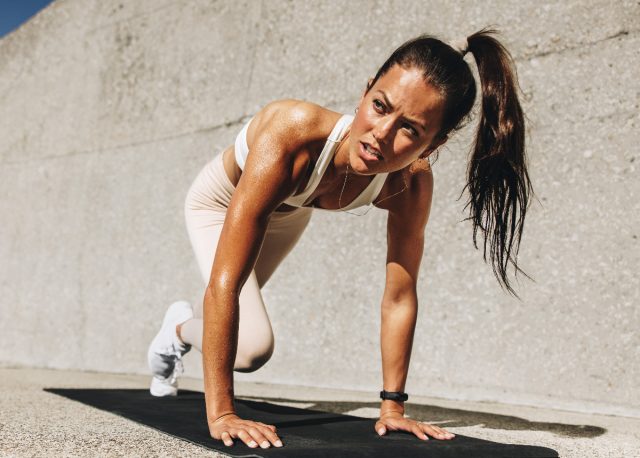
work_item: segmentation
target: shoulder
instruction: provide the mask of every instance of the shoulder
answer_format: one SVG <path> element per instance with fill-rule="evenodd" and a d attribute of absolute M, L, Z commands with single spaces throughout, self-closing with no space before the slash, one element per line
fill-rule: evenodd
<path fill-rule="evenodd" d="M 341 115 L 314 103 L 295 99 L 284 99 L 274 101 L 266 105 L 255 115 L 247 132 L 247 142 L 250 148 L 254 141 L 264 137 L 278 142 L 280 147 L 288 151 L 297 151 L 314 142 L 326 139 L 326 133 L 327 129 L 331 130 L 333 119 Z"/>
<path fill-rule="evenodd" d="M 303 101 L 288 99 L 269 103 L 254 116 L 247 129 L 246 136 L 249 153 L 236 192 L 245 187 L 239 184 L 248 181 L 262 183 L 264 187 L 255 189 L 270 189 L 274 192 L 265 194 L 278 196 L 282 201 L 294 193 L 303 181 L 310 164 L 317 154 L 319 139 L 324 143 L 332 128 L 331 119 L 335 113 L 318 105 Z"/>
<path fill-rule="evenodd" d="M 414 161 L 408 168 L 407 174 L 409 178 L 412 201 L 419 201 L 422 205 L 427 204 L 430 208 L 433 191 L 434 180 L 432 171 L 428 160 L 424 159 Z"/>
<path fill-rule="evenodd" d="M 389 199 L 388 210 L 388 233 L 392 236 L 398 236 L 402 238 L 423 237 L 426 226 L 429 219 L 432 201 L 434 184 L 433 175 L 427 161 L 415 161 L 419 162 L 427 162 L 426 166 L 422 164 L 412 164 L 398 173 L 402 173 L 400 181 L 406 182 L 407 189 L 396 196 Z"/>
<path fill-rule="evenodd" d="M 428 214 L 431 204 L 433 194 L 434 180 L 432 171 L 427 160 L 418 160 L 403 169 L 389 174 L 379 197 L 380 203 L 377 208 L 385 209 L 392 213 L 404 214 L 411 215 Z"/>

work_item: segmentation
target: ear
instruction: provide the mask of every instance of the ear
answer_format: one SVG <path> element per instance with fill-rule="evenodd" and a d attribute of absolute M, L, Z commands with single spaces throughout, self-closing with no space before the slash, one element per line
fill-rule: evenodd
<path fill-rule="evenodd" d="M 437 140 L 434 140 L 432 144 L 420 155 L 420 158 L 423 159 L 427 158 L 429 156 L 442 145 L 448 140 L 448 136 L 445 136 Z"/>

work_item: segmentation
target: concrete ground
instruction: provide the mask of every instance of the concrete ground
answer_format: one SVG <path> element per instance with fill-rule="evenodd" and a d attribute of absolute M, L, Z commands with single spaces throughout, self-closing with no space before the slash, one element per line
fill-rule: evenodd
<path fill-rule="evenodd" d="M 0 368 L 0 456 L 142 456 L 221 457 L 225 456 L 186 442 L 125 419 L 43 391 L 45 387 L 70 388 L 146 388 L 148 381 L 146 376 L 35 369 Z M 594 457 L 623 458 L 640 457 L 640 419 L 586 414 L 518 406 L 486 403 L 449 401 L 440 399 L 414 397 L 407 407 L 407 414 L 413 418 L 445 425 L 452 432 L 499 442 L 545 446 L 556 450 L 561 457 L 582 458 Z M 237 382 L 236 396 L 256 398 L 304 408 L 313 407 L 317 409 L 372 417 L 376 415 L 377 403 L 371 393 Z M 182 378 L 180 387 L 196 390 L 202 390 L 202 381 Z"/>

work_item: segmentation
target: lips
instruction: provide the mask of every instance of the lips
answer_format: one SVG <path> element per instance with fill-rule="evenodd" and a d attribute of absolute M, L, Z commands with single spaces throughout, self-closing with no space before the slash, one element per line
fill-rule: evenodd
<path fill-rule="evenodd" d="M 374 148 L 370 145 L 366 143 L 360 142 L 360 152 L 362 157 L 370 161 L 381 161 L 385 159 L 380 152 L 380 151 Z"/>

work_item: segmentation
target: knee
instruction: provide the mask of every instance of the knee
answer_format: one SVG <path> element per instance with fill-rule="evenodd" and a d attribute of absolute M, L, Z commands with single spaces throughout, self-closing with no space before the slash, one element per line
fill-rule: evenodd
<path fill-rule="evenodd" d="M 238 352 L 236 358 L 234 370 L 238 372 L 254 372 L 264 365 L 272 356 L 274 349 L 273 339 L 265 345 L 258 348 L 254 348 L 250 351 Z"/>

